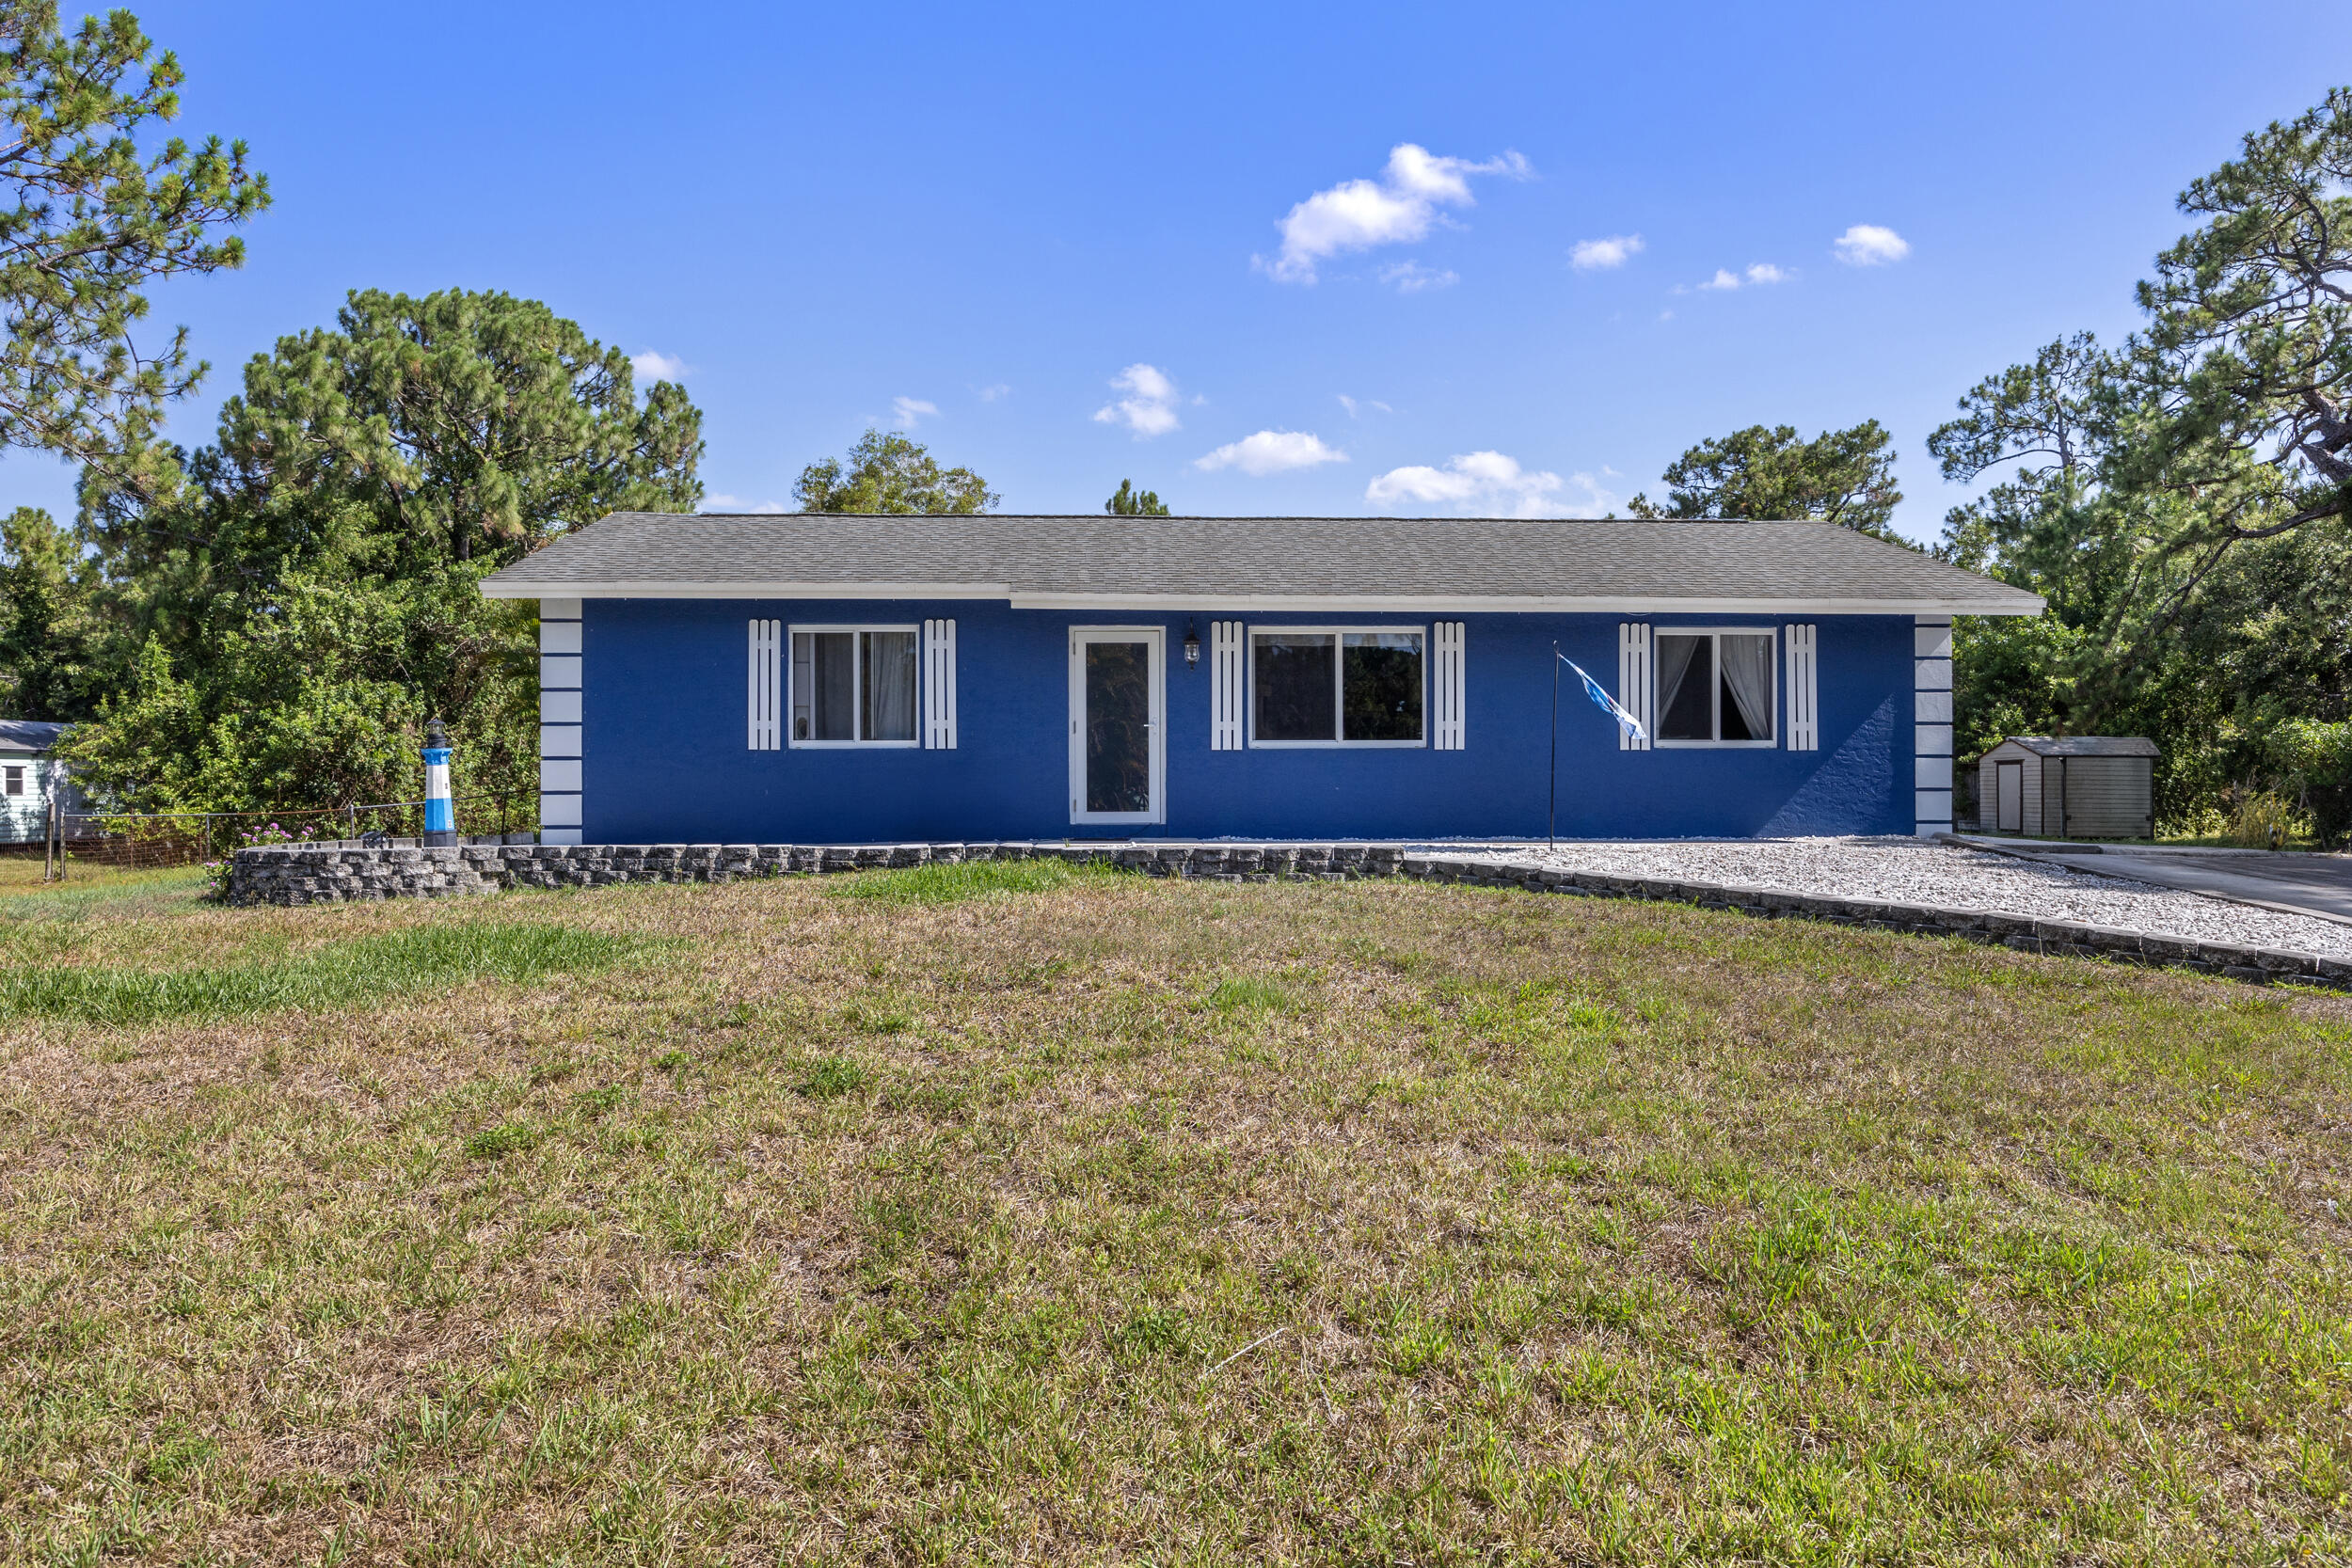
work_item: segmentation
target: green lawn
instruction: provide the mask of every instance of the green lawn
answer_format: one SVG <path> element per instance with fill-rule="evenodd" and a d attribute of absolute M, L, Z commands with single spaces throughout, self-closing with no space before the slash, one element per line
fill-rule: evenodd
<path fill-rule="evenodd" d="M 305 911 L 222 911 L 175 883 L 41 913 L 0 898 L 0 1557 L 11 1561 L 558 1562 L 2344 1562 L 2352 1545 L 2352 1001 L 1799 923 L 1414 883 L 1189 885 L 1029 863 L 707 887 L 653 887 Z"/>

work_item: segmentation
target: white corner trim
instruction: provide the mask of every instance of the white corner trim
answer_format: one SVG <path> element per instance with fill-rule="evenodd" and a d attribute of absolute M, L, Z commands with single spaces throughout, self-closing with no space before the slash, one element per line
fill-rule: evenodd
<path fill-rule="evenodd" d="M 582 626 L 578 600 L 542 599 L 540 629 L 541 737 L 539 773 L 542 841 L 579 843 L 582 821 L 582 754 L 580 741 L 583 695 Z M 550 614 L 549 610 L 569 610 L 569 615 Z M 548 830 L 570 836 L 549 837 Z"/>
<path fill-rule="evenodd" d="M 1951 622 L 1949 616 L 1923 614 L 1915 617 L 1914 645 L 1915 701 L 1914 741 L 1915 833 L 1921 838 L 1953 830 L 1953 730 L 1952 726 L 1953 653 Z"/>

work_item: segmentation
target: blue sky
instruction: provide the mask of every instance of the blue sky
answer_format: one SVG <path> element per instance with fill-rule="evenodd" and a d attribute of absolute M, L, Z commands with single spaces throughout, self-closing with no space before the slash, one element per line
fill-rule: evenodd
<path fill-rule="evenodd" d="M 287 332 L 327 322 L 347 289 L 493 288 L 544 299 L 604 341 L 672 366 L 705 412 L 711 505 L 787 505 L 799 468 L 874 425 L 910 424 L 946 461 L 976 467 L 1017 511 L 1096 512 L 1122 476 L 1203 515 L 1579 512 L 1622 503 L 1693 440 L 1757 421 L 1816 430 L 1878 417 L 1898 438 L 1905 532 L 1931 538 L 1961 493 L 1937 478 L 1922 442 L 1971 383 L 2069 330 L 2129 331 L 2132 285 L 2183 226 L 2171 198 L 2257 125 L 2298 112 L 2352 72 L 2352 6 L 2297 3 L 1902 6 L 818 7 L 418 4 L 381 8 L 172 0 L 135 8 L 189 71 L 181 132 L 244 136 L 277 201 L 249 230 L 246 269 L 157 290 L 156 324 L 186 323 L 214 372 L 171 428 L 201 443 L 246 358 Z M 8 499 L 72 511 L 71 472 L 45 457 L 0 460 Z"/>

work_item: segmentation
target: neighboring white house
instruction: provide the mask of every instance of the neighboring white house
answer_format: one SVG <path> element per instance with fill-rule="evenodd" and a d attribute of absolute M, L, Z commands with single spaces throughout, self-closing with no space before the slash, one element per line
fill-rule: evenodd
<path fill-rule="evenodd" d="M 0 843 L 40 843 L 52 790 L 57 791 L 64 811 L 83 810 L 83 799 L 62 762 L 55 760 L 50 753 L 67 726 L 58 722 L 28 721 L 0 721 Z"/>

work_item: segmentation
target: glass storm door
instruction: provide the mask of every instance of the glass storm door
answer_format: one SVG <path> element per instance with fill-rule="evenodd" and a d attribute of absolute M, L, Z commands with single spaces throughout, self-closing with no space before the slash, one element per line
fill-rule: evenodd
<path fill-rule="evenodd" d="M 1165 736 L 1163 675 L 1163 632 L 1158 628 L 1080 628 L 1071 634 L 1071 821 L 1096 824 L 1154 824 L 1164 821 Z"/>

